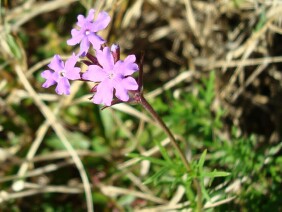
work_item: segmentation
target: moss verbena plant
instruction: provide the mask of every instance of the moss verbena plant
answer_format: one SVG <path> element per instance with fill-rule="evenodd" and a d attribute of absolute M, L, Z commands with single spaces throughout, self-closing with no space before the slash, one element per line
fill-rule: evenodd
<path fill-rule="evenodd" d="M 191 207 L 198 211 L 202 211 L 203 194 L 207 197 L 204 187 L 202 178 L 203 178 L 202 170 L 205 158 L 206 150 L 203 154 L 198 165 L 193 165 L 189 162 L 172 133 L 161 118 L 145 98 L 143 94 L 143 54 L 137 64 L 135 55 L 128 55 L 123 61 L 120 57 L 120 48 L 118 44 L 113 44 L 109 47 L 104 39 L 96 33 L 106 28 L 110 22 L 111 18 L 107 13 L 103 11 L 98 13 L 96 19 L 94 19 L 95 14 L 95 10 L 91 9 L 86 18 L 82 15 L 78 15 L 77 20 L 77 27 L 71 30 L 72 37 L 66 43 L 72 46 L 80 44 L 80 49 L 78 54 L 73 53 L 71 57 L 64 62 L 59 55 L 55 55 L 49 65 L 49 69 L 42 72 L 41 76 L 47 80 L 41 85 L 45 88 L 56 85 L 55 92 L 60 95 L 70 95 L 70 80 L 76 80 L 93 82 L 93 86 L 90 92 L 93 96 L 89 99 L 95 104 L 104 104 L 103 109 L 119 103 L 138 104 L 142 105 L 152 116 L 169 138 L 176 151 L 177 157 L 182 161 L 181 165 L 185 171 L 185 186 L 187 189 L 187 196 L 190 201 Z M 87 70 L 83 73 L 80 67 L 75 67 L 79 60 L 87 66 Z M 158 144 L 163 156 L 172 162 L 162 146 Z M 209 176 L 222 176 L 227 173 L 214 173 Z M 131 76 L 131 75 L 139 71 L 138 80 Z M 94 54 L 90 53 L 92 47 Z M 165 167 L 164 172 L 169 167 Z M 168 165 L 172 165 L 170 162 Z"/>

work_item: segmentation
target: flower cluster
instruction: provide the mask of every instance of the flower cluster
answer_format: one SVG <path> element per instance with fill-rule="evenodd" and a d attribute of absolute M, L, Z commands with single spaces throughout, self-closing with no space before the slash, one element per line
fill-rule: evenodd
<path fill-rule="evenodd" d="M 109 106 L 116 102 L 126 102 L 130 100 L 130 92 L 136 91 L 138 89 L 138 85 L 135 79 L 131 75 L 139 69 L 137 64 L 135 55 L 129 55 L 124 60 L 120 60 L 120 50 L 118 45 L 113 44 L 110 49 L 106 44 L 106 41 L 96 33 L 106 28 L 110 22 L 111 18 L 106 12 L 100 12 L 94 21 L 95 10 L 91 9 L 86 18 L 82 15 L 78 15 L 77 20 L 77 28 L 72 29 L 71 32 L 72 37 L 66 43 L 71 46 L 80 44 L 80 50 L 77 56 L 73 53 L 71 57 L 64 62 L 59 55 L 55 55 L 50 64 L 48 65 L 49 69 L 42 72 L 41 76 L 46 79 L 46 80 L 42 87 L 47 88 L 53 85 L 57 84 L 55 91 L 60 95 L 64 94 L 69 96 L 70 92 L 70 85 L 69 80 L 81 80 L 94 82 L 95 84 L 91 91 L 95 93 L 92 100 L 95 104 L 102 104 Z M 84 57 L 88 60 L 82 60 L 88 67 L 86 72 L 82 73 L 80 68 L 75 66 L 79 59 Z M 95 53 L 95 56 L 88 51 L 92 47 Z M 113 100 L 114 96 L 118 99 Z"/>

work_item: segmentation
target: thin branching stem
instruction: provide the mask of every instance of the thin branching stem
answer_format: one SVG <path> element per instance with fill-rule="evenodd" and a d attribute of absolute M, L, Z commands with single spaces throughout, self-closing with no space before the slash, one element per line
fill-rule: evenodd
<path fill-rule="evenodd" d="M 170 139 L 174 147 L 179 154 L 180 157 L 188 173 L 191 173 L 192 170 L 191 165 L 181 150 L 181 149 L 173 135 L 166 125 L 157 113 L 149 103 L 144 97 L 141 93 L 139 97 L 140 101 L 140 104 L 146 109 L 159 125 L 162 129 L 167 135 Z M 200 184 L 197 179 L 193 178 L 193 183 L 196 189 L 198 197 L 197 202 L 197 210 L 198 212 L 202 211 L 202 195 L 201 188 Z"/>

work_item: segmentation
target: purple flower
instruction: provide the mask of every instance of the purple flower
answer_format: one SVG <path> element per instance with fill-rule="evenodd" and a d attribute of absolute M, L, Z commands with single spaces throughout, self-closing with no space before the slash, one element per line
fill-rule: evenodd
<path fill-rule="evenodd" d="M 105 43 L 105 42 L 106 41 L 96 34 L 97 32 L 106 28 L 109 23 L 111 19 L 109 15 L 105 12 L 104 11 L 99 13 L 96 20 L 94 22 L 94 16 L 95 10 L 91 9 L 88 14 L 86 18 L 82 15 L 78 15 L 77 19 L 78 19 L 77 25 L 81 28 L 79 29 L 72 29 L 71 34 L 72 34 L 72 38 L 68 40 L 67 39 L 67 44 L 72 46 L 77 44 L 80 43 L 80 50 L 79 55 L 82 55 L 87 53 L 90 46 L 90 42 L 92 44 L 94 49 L 100 49 L 101 45 Z"/>
<path fill-rule="evenodd" d="M 55 55 L 52 60 L 50 64 L 47 66 L 52 70 L 46 70 L 41 73 L 41 76 L 46 79 L 45 83 L 41 87 L 47 88 L 57 83 L 57 86 L 55 90 L 57 94 L 61 95 L 64 94 L 69 95 L 70 93 L 70 85 L 69 80 L 73 80 L 80 79 L 80 68 L 76 67 L 74 67 L 79 57 L 74 54 L 64 63 L 62 60 L 59 55 Z"/>
<path fill-rule="evenodd" d="M 136 59 L 134 55 L 130 55 L 126 57 L 124 61 L 119 60 L 114 64 L 114 59 L 112 53 L 108 47 L 106 47 L 102 50 L 96 50 L 96 56 L 98 61 L 101 66 L 95 65 L 90 65 L 88 71 L 83 74 L 82 77 L 83 79 L 88 80 L 95 82 L 100 82 L 97 87 L 97 91 L 93 99 L 93 103 L 99 104 L 103 103 L 107 106 L 110 106 L 112 102 L 114 90 L 115 90 L 115 96 L 119 99 L 123 101 L 128 101 L 129 99 L 128 90 L 138 90 L 138 85 L 134 78 L 129 76 L 138 70 L 138 66 L 135 62 Z"/>

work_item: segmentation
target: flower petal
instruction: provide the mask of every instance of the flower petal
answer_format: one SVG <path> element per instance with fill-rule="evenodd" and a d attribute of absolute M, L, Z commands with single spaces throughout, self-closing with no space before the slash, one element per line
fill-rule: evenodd
<path fill-rule="evenodd" d="M 71 80 L 81 79 L 80 78 L 80 71 L 81 69 L 77 67 L 74 67 L 78 59 L 78 55 L 77 57 L 74 53 L 65 63 L 66 77 L 67 78 Z"/>
<path fill-rule="evenodd" d="M 68 39 L 67 42 L 68 45 L 72 46 L 77 44 L 80 43 L 84 36 L 83 32 L 81 30 L 73 29 L 71 30 L 72 38 Z"/>
<path fill-rule="evenodd" d="M 107 73 L 99 66 L 95 65 L 90 65 L 88 71 L 87 71 L 82 75 L 82 79 L 89 80 L 94 82 L 98 82 L 102 81 L 107 77 Z"/>
<path fill-rule="evenodd" d="M 53 78 L 53 73 L 55 73 L 49 70 L 46 70 L 41 73 L 41 77 L 46 79 L 45 83 L 42 85 L 42 87 L 47 88 L 55 84 L 56 84 L 56 82 Z"/>
<path fill-rule="evenodd" d="M 78 20 L 77 24 L 79 27 L 83 27 L 84 24 L 86 20 L 84 16 L 80 14 L 80 15 L 77 16 L 77 20 Z"/>
<path fill-rule="evenodd" d="M 115 72 L 120 74 L 124 76 L 127 76 L 132 74 L 138 70 L 139 68 L 137 64 L 132 61 L 135 61 L 135 57 L 134 55 L 130 55 L 123 61 L 119 61 L 116 63 L 114 68 Z"/>
<path fill-rule="evenodd" d="M 63 77 L 60 77 L 57 83 L 58 83 L 56 89 L 55 88 L 56 93 L 60 95 L 64 94 L 69 95 L 70 93 L 70 84 L 67 78 Z"/>
<path fill-rule="evenodd" d="M 125 89 L 130 90 L 136 90 L 138 89 L 138 85 L 136 81 L 133 77 L 129 77 L 122 79 L 122 85 Z"/>
<path fill-rule="evenodd" d="M 78 59 L 78 56 L 77 56 L 73 53 L 71 57 L 70 58 L 66 60 L 65 65 L 65 69 L 68 70 L 74 68 L 75 65 Z"/>
<path fill-rule="evenodd" d="M 139 70 L 139 68 L 137 64 L 135 63 L 136 59 L 135 55 L 130 55 L 126 57 L 124 61 L 124 69 L 123 74 L 126 76 L 130 75 Z"/>
<path fill-rule="evenodd" d="M 92 44 L 94 49 L 99 50 L 101 49 L 101 45 L 106 42 L 99 36 L 94 33 L 92 33 L 88 35 L 88 38 L 91 43 Z"/>
<path fill-rule="evenodd" d="M 107 106 L 111 106 L 111 104 L 113 97 L 113 87 L 110 82 L 109 80 L 103 80 L 97 87 L 97 91 L 93 99 L 93 102 L 96 104 L 101 104 L 101 103 L 106 105 Z"/>
<path fill-rule="evenodd" d="M 129 63 L 135 63 L 136 59 L 135 55 L 129 55 L 125 58 L 124 62 Z"/>
<path fill-rule="evenodd" d="M 79 55 L 81 55 L 87 53 L 90 46 L 90 43 L 87 37 L 84 37 L 82 40 L 81 44 L 80 45 L 80 50 Z"/>
<path fill-rule="evenodd" d="M 57 82 L 56 83 L 58 82 L 61 76 L 59 72 L 54 72 L 53 75 L 53 80 Z"/>
<path fill-rule="evenodd" d="M 119 99 L 123 101 L 128 101 L 129 97 L 126 87 L 125 89 L 123 85 L 121 82 L 123 80 L 115 80 L 114 87 L 116 91 L 115 94 L 115 96 Z"/>
<path fill-rule="evenodd" d="M 91 28 L 92 31 L 97 32 L 106 28 L 110 22 L 111 20 L 111 19 L 107 12 L 103 11 L 99 13 L 97 18 L 94 22 L 93 28 Z"/>
<path fill-rule="evenodd" d="M 75 67 L 69 70 L 67 70 L 66 74 L 66 78 L 70 80 L 74 80 L 81 79 L 80 74 L 81 69 L 79 67 Z"/>
<path fill-rule="evenodd" d="M 112 70 L 114 66 L 114 62 L 113 57 L 109 48 L 110 47 L 105 47 L 102 51 L 98 51 L 97 49 L 96 54 L 96 56 L 98 60 L 99 64 L 101 64 L 106 71 L 110 71 Z"/>
<path fill-rule="evenodd" d="M 49 65 L 48 66 L 49 68 L 57 72 L 61 71 L 64 67 L 64 62 L 62 61 L 60 56 L 58 55 L 54 55 L 54 56 Z"/>
<path fill-rule="evenodd" d="M 83 35 L 82 31 L 74 28 L 74 29 L 71 30 L 71 33 L 72 37 L 76 37 L 80 35 Z"/>
<path fill-rule="evenodd" d="M 95 10 L 94 9 L 90 9 L 87 17 L 86 16 L 86 20 L 90 22 L 93 21 L 94 17 Z"/>

